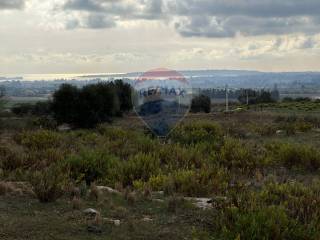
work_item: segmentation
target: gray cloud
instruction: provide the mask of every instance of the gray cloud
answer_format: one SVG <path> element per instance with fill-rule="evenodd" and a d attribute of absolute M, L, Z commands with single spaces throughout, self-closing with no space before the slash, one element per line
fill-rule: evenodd
<path fill-rule="evenodd" d="M 316 0 L 280 0 L 282 1 L 276 0 L 171 0 L 168 4 L 172 12 L 181 15 L 194 15 L 229 16 L 238 15 L 256 17 L 279 17 L 306 16 L 312 15 L 317 16 L 319 15 L 320 5 L 320 1 Z"/>
<path fill-rule="evenodd" d="M 89 15 L 88 19 L 87 17 L 86 26 L 88 28 L 98 29 L 103 28 L 110 28 L 115 26 L 116 25 L 113 19 L 111 18 L 109 18 L 101 14 L 91 14 L 93 15 Z"/>
<path fill-rule="evenodd" d="M 168 4 L 170 11 L 178 16 L 175 25 L 176 30 L 183 36 L 190 37 L 194 36 L 207 37 L 233 37 L 238 34 L 251 36 L 268 34 L 279 35 L 294 33 L 316 34 L 320 32 L 320 24 L 318 20 L 318 14 L 320 10 L 320 1 L 316 0 L 307 0 L 303 1 L 295 0 L 229 0 L 225 1 L 219 0 L 180 0 L 172 1 Z"/>
<path fill-rule="evenodd" d="M 158 19 L 164 17 L 163 8 L 163 0 L 138 0 L 134 1 L 126 0 L 68 0 L 63 6 L 63 10 L 71 11 L 75 11 L 90 12 L 91 14 L 98 13 L 102 13 L 117 17 L 121 20 L 126 19 Z"/>
<path fill-rule="evenodd" d="M 71 0 L 65 3 L 67 4 L 64 5 L 64 9 L 69 10 L 90 11 L 103 11 L 103 9 L 101 5 L 98 4 L 100 3 L 90 0 Z"/>
<path fill-rule="evenodd" d="M 266 34 L 279 35 L 297 33 L 311 34 L 320 33 L 320 22 L 318 17 L 320 10 L 320 0 L 255 0 L 138 0 L 134 1 L 130 0 L 67 0 L 63 7 L 64 11 L 81 12 L 90 13 L 90 17 L 86 20 L 88 28 L 106 28 L 115 26 L 117 21 L 130 20 L 164 20 L 169 23 L 172 22 L 177 32 L 183 36 L 188 37 L 228 38 L 234 37 L 238 34 L 247 36 L 266 35 Z M 77 27 L 78 25 L 71 21 L 72 26 Z"/>
<path fill-rule="evenodd" d="M 1 0 L 0 3 L 0 10 L 17 9 L 23 9 L 25 5 L 25 0 Z"/>

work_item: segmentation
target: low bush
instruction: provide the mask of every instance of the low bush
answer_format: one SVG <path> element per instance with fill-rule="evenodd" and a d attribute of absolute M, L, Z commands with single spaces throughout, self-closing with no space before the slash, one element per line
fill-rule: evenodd
<path fill-rule="evenodd" d="M 22 149 L 15 147 L 1 146 L 0 149 L 0 168 L 4 170 L 5 171 L 13 171 L 19 168 L 23 167 L 24 163 L 24 153 Z"/>
<path fill-rule="evenodd" d="M 197 121 L 197 122 L 186 124 L 181 125 L 174 130 L 169 136 L 172 141 L 183 144 L 184 145 L 189 145 L 199 143 L 207 142 L 213 145 L 212 146 L 212 147 L 216 146 L 220 146 L 223 140 L 223 132 L 220 125 L 217 124 L 213 122 L 207 121 Z"/>
<path fill-rule="evenodd" d="M 318 170 L 320 167 L 320 154 L 318 150 L 311 146 L 304 145 L 298 144 L 286 144 L 274 143 L 267 147 L 270 151 L 272 155 L 276 162 L 282 164 L 288 168 L 299 168 L 314 171 Z"/>
<path fill-rule="evenodd" d="M 112 170 L 117 168 L 120 162 L 118 158 L 112 155 L 105 151 L 84 149 L 76 154 L 69 155 L 66 159 L 65 162 L 70 170 L 71 177 L 78 182 L 82 182 L 84 180 L 89 187 L 93 181 L 98 180 L 103 180 L 109 183 L 114 183 L 117 177 L 115 175 L 116 173 Z"/>
<path fill-rule="evenodd" d="M 290 240 L 297 239 L 310 239 L 311 234 L 306 233 L 302 225 L 298 223 L 295 219 L 289 217 L 286 212 L 284 208 L 275 206 L 271 206 L 267 207 L 263 207 L 252 211 L 241 211 L 237 208 L 232 208 L 226 211 L 224 218 L 227 218 L 224 223 L 224 228 L 222 231 L 222 239 L 246 239 L 255 240 L 268 239 L 279 240 L 286 239 Z"/>
<path fill-rule="evenodd" d="M 271 182 L 265 186 L 259 194 L 259 197 L 263 205 L 279 205 L 287 209 L 289 216 L 295 219 L 299 220 L 300 223 L 308 225 L 312 225 L 314 222 L 314 220 L 319 221 L 320 211 L 320 182 L 314 182 L 306 186 L 304 184 L 296 182 L 287 183 L 283 184 L 279 184 Z"/>
<path fill-rule="evenodd" d="M 40 202 L 46 203 L 55 201 L 63 195 L 65 187 L 68 181 L 68 175 L 67 171 L 58 164 L 54 164 L 49 167 L 40 171 L 35 171 L 31 172 L 29 176 L 29 180 L 33 188 L 33 190 Z"/>
<path fill-rule="evenodd" d="M 257 154 L 256 150 L 251 146 L 240 141 L 241 140 L 236 140 L 231 138 L 227 138 L 223 146 L 222 147 L 218 156 L 218 160 L 221 164 L 229 169 L 235 169 L 241 171 L 251 171 L 255 169 L 259 166 L 263 166 L 264 162 L 264 154 L 262 153 Z"/>
<path fill-rule="evenodd" d="M 18 134 L 15 138 L 17 142 L 17 143 L 22 144 L 21 145 L 33 150 L 41 150 L 49 148 L 57 148 L 61 145 L 63 144 L 61 134 L 59 134 L 55 132 L 47 130 L 37 130 L 39 131 L 29 132 L 25 132 L 21 134 Z"/>
<path fill-rule="evenodd" d="M 161 167 L 160 164 L 160 160 L 155 155 L 151 154 L 148 154 L 140 153 L 131 157 L 125 162 L 123 162 L 121 169 L 121 179 L 124 186 L 133 185 L 134 180 L 141 180 L 145 182 L 149 180 L 151 176 L 158 175 L 160 172 Z"/>

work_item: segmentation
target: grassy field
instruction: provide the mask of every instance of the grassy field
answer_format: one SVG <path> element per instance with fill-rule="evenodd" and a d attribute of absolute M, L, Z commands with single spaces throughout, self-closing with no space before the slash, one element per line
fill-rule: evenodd
<path fill-rule="evenodd" d="M 0 239 L 179 239 L 320 239 L 320 180 L 319 176 L 320 162 L 320 116 L 312 110 L 293 115 L 289 106 L 280 112 L 274 109 L 281 109 L 283 105 L 268 105 L 260 108 L 231 113 L 189 114 L 177 128 L 165 139 L 159 139 L 151 134 L 138 117 L 131 115 L 117 119 L 111 124 L 105 124 L 91 130 L 76 130 L 65 132 L 42 129 L 33 121 L 16 128 L 7 124 L 1 129 L 0 150 L 0 176 L 2 181 L 0 185 Z M 208 202 L 209 209 L 200 209 L 187 197 L 212 199 Z M 88 220 L 82 211 L 88 208 L 96 209 L 101 219 L 96 216 L 93 222 Z M 105 191 L 95 186 L 106 186 L 116 189 L 117 193 Z M 121 221 L 120 227 L 110 223 L 110 219 Z M 98 232 L 89 232 L 87 227 L 96 227 Z M 11 120 L 5 117 L 4 122 Z"/>

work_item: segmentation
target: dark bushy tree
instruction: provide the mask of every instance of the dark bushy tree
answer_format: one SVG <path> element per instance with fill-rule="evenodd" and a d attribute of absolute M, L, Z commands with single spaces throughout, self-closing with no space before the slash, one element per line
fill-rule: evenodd
<path fill-rule="evenodd" d="M 80 89 L 73 86 L 64 84 L 53 95 L 52 109 L 55 119 L 60 123 L 68 123 L 77 127 L 90 128 L 102 122 L 110 121 L 112 117 L 119 116 L 124 112 L 126 112 L 132 109 L 131 96 L 132 91 L 131 86 L 120 81 L 115 82 L 101 83 L 88 85 Z"/>
<path fill-rule="evenodd" d="M 132 87 L 128 84 L 120 80 L 118 80 L 114 82 L 117 90 L 117 94 L 120 102 L 120 108 L 121 112 L 127 112 L 131 110 L 132 110 L 133 106 L 132 101 Z"/>
<path fill-rule="evenodd" d="M 211 109 L 211 99 L 208 97 L 204 95 L 200 95 L 195 97 L 192 99 L 191 109 L 191 112 L 197 113 L 195 112 L 201 112 L 210 113 Z"/>
<path fill-rule="evenodd" d="M 90 128 L 95 126 L 96 124 L 108 121 L 114 116 L 118 115 L 120 111 L 120 105 L 116 90 L 113 83 L 100 83 L 98 84 L 85 86 L 80 92 L 79 95 L 78 112 L 76 124 L 80 127 Z"/>
<path fill-rule="evenodd" d="M 64 84 L 60 86 L 59 90 L 58 90 L 53 94 L 52 109 L 54 116 L 58 123 L 67 123 L 71 124 L 77 122 L 78 113 L 79 97 L 79 89 L 76 87 L 68 84 Z"/>

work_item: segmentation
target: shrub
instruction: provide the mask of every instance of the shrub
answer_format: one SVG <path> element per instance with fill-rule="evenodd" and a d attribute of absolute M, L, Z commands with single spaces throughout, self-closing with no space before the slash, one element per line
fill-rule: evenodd
<path fill-rule="evenodd" d="M 159 173 L 160 169 L 160 162 L 157 156 L 156 156 L 152 154 L 147 154 L 139 153 L 131 157 L 125 162 L 123 163 L 121 172 L 122 182 L 125 186 L 132 185 L 135 180 L 141 180 L 145 182 L 148 181 L 151 176 L 156 175 Z"/>
<path fill-rule="evenodd" d="M 207 121 L 198 121 L 196 122 L 182 125 L 176 128 L 170 135 L 170 139 L 176 142 L 183 144 L 187 144 L 187 145 L 199 143 L 208 142 L 214 145 L 219 145 L 222 143 L 223 137 L 223 132 L 220 126 L 220 125 L 217 124 L 213 122 Z"/>
<path fill-rule="evenodd" d="M 259 165 L 263 165 L 263 155 L 258 155 L 255 151 L 249 144 L 245 144 L 239 140 L 231 139 L 232 138 L 227 138 L 219 153 L 218 160 L 221 164 L 229 169 L 235 169 L 247 171 L 251 171 L 258 167 Z"/>
<path fill-rule="evenodd" d="M 29 179 L 30 182 L 33 187 L 33 190 L 40 202 L 46 203 L 49 202 L 53 202 L 63 195 L 65 187 L 68 181 L 68 176 L 66 171 L 58 164 L 55 164 L 43 170 L 39 171 L 35 171 L 30 174 Z"/>
<path fill-rule="evenodd" d="M 165 145 L 159 148 L 157 154 L 160 159 L 162 164 L 172 171 L 172 170 L 183 169 L 200 168 L 206 163 L 206 159 L 205 152 L 210 153 L 212 146 L 206 143 L 200 144 L 201 143 L 194 145 L 187 148 L 182 146 L 179 144 L 171 144 Z"/>
<path fill-rule="evenodd" d="M 46 148 L 48 149 L 38 150 L 30 150 L 26 152 L 26 156 L 24 158 L 23 167 L 30 170 L 40 170 L 46 168 L 51 165 L 57 163 L 61 163 L 64 159 L 66 155 L 66 151 L 60 148 Z"/>
<path fill-rule="evenodd" d="M 200 170 L 179 170 L 174 172 L 168 176 L 162 176 L 158 184 L 163 184 L 162 188 L 159 187 L 158 190 L 164 190 L 166 194 L 171 195 L 175 193 L 180 193 L 186 195 L 184 196 L 204 197 L 208 196 L 213 193 L 219 193 L 224 192 L 226 188 L 229 180 L 229 176 L 225 170 L 220 168 L 204 168 Z M 154 177 L 148 183 L 151 187 L 154 183 Z"/>
<path fill-rule="evenodd" d="M 225 223 L 226 227 L 223 231 L 223 239 L 250 239 L 254 240 L 267 239 L 272 239 L 276 240 L 285 239 L 297 239 L 309 239 L 309 237 L 304 231 L 303 226 L 293 219 L 288 216 L 285 210 L 281 207 L 272 206 L 268 207 L 265 207 L 251 211 L 240 211 L 236 208 L 233 208 L 228 211 L 229 217 L 230 220 Z"/>
<path fill-rule="evenodd" d="M 99 180 L 104 180 L 109 183 L 114 183 L 118 177 L 114 176 L 121 173 L 116 173 L 112 170 L 117 167 L 119 163 L 119 159 L 113 155 L 112 155 L 107 152 L 94 149 L 92 150 L 84 149 L 77 154 L 70 155 L 66 158 L 65 162 L 70 169 L 70 173 L 72 178 L 80 182 L 84 180 L 89 187 L 93 181 Z"/>
<path fill-rule="evenodd" d="M 271 183 L 267 184 L 259 194 L 259 197 L 264 204 L 271 205 L 278 205 L 282 206 L 286 208 L 289 215 L 293 218 L 299 220 L 300 223 L 307 224 L 312 224 L 314 220 L 319 219 L 320 211 L 320 205 L 319 207 L 320 199 L 319 193 L 320 191 L 320 182 L 315 182 L 311 183 L 307 186 L 301 183 L 295 182 L 292 182 L 283 184 Z"/>
<path fill-rule="evenodd" d="M 12 107 L 11 111 L 15 114 L 19 116 L 27 115 L 32 114 L 33 108 L 33 104 L 27 103 L 21 103 L 23 104 L 18 104 Z"/>
<path fill-rule="evenodd" d="M 291 168 L 296 167 L 314 171 L 319 169 L 320 167 L 320 154 L 318 150 L 310 146 L 297 144 L 279 144 L 279 146 L 277 147 L 268 146 L 269 149 L 271 149 L 274 157 L 276 159 L 281 163 L 285 165 L 287 168 Z"/>
<path fill-rule="evenodd" d="M 24 164 L 24 153 L 21 149 L 13 147 L 14 146 L 10 147 L 2 146 L 0 148 L 0 168 L 6 171 L 12 171 L 22 167 Z"/>
<path fill-rule="evenodd" d="M 53 119 L 49 117 L 43 116 L 44 117 L 40 117 L 34 120 L 34 122 L 33 122 L 35 126 L 37 126 L 42 129 L 53 130 L 57 128 L 58 126 L 57 122 Z"/>
<path fill-rule="evenodd" d="M 37 130 L 39 131 L 31 132 L 25 132 L 21 134 L 20 134 L 16 137 L 16 141 L 20 144 L 32 150 L 42 150 L 50 148 L 55 148 L 59 147 L 62 143 L 62 140 L 61 135 L 55 132 L 46 130 Z"/>
<path fill-rule="evenodd" d="M 148 182 L 148 184 L 151 188 L 151 189 L 155 191 L 159 191 L 164 190 L 165 186 L 169 181 L 169 177 L 166 175 L 160 174 L 156 176 L 151 176 Z"/>
<path fill-rule="evenodd" d="M 204 95 L 200 95 L 200 96 L 195 97 L 192 99 L 191 108 L 191 112 L 195 113 L 200 112 L 210 113 L 211 109 L 211 99 L 208 97 Z"/>

